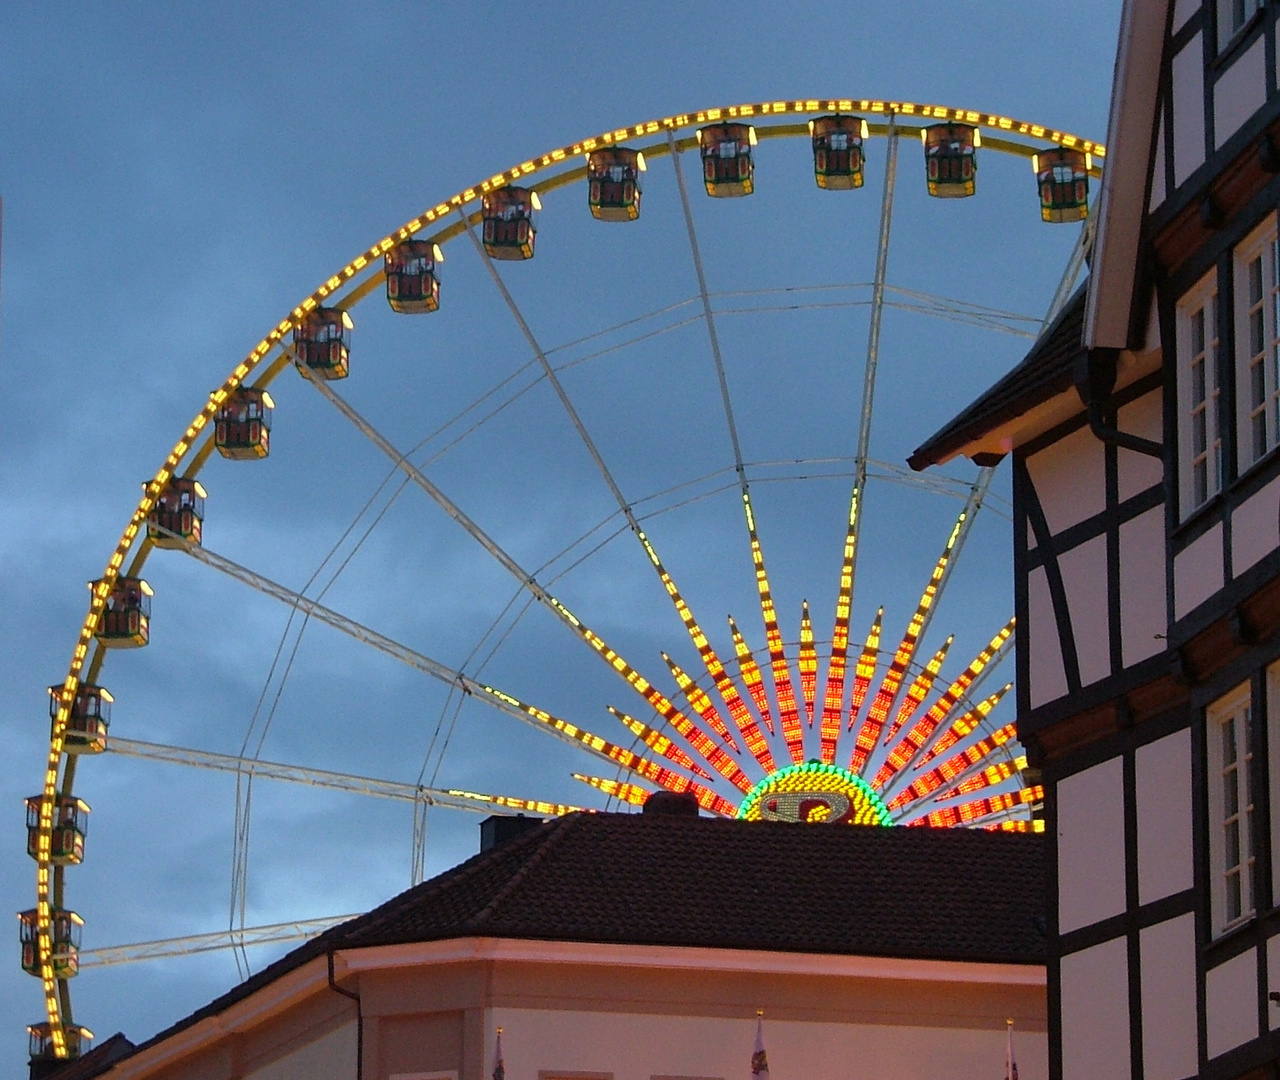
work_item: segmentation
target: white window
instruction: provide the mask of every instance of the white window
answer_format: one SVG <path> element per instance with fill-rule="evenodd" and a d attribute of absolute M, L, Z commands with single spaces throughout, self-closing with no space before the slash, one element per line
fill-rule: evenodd
<path fill-rule="evenodd" d="M 1212 705 L 1207 712 L 1209 815 L 1213 921 L 1215 936 L 1245 921 L 1253 915 L 1253 802 L 1250 778 L 1251 751 L 1250 732 L 1252 713 L 1250 685 L 1246 683 Z"/>
<path fill-rule="evenodd" d="M 1178 304 L 1178 377 L 1181 511 L 1184 518 L 1219 491 L 1222 485 L 1222 447 L 1217 369 L 1218 351 L 1216 276 L 1211 272 Z"/>
<path fill-rule="evenodd" d="M 1280 304 L 1277 269 L 1278 256 L 1275 219 L 1271 218 L 1236 250 L 1234 260 L 1235 302 L 1235 343 L 1237 398 L 1237 450 L 1242 472 L 1280 443 L 1280 417 L 1277 410 L 1277 400 L 1280 395 L 1276 368 L 1280 361 L 1280 340 L 1277 315 Z"/>
<path fill-rule="evenodd" d="M 1261 9 L 1263 0 L 1217 0 L 1218 48 L 1221 52 L 1246 25 L 1257 11 Z"/>

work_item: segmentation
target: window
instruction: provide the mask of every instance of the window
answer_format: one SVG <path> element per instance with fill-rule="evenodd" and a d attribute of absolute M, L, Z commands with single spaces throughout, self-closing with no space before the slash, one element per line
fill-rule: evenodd
<path fill-rule="evenodd" d="M 1220 490 L 1222 483 L 1222 445 L 1219 414 L 1217 304 L 1215 277 L 1210 273 L 1179 303 L 1177 317 L 1178 328 L 1179 438 L 1181 511 L 1184 518 Z"/>
<path fill-rule="evenodd" d="M 1280 394 L 1277 377 L 1277 365 L 1280 361 L 1277 312 L 1280 299 L 1277 283 L 1277 244 L 1275 219 L 1271 218 L 1236 250 L 1234 262 L 1235 296 L 1235 341 L 1237 400 L 1237 446 L 1241 471 L 1251 465 L 1275 447 L 1280 439 L 1280 416 L 1277 412 L 1277 399 Z"/>
<path fill-rule="evenodd" d="M 1208 708 L 1206 728 L 1208 756 L 1209 812 L 1213 923 L 1215 935 L 1221 934 L 1253 916 L 1253 803 L 1250 770 L 1252 751 L 1250 736 L 1252 713 L 1250 685 L 1245 684 Z"/>
<path fill-rule="evenodd" d="M 1219 52 L 1223 51 L 1235 37 L 1248 23 L 1256 12 L 1261 9 L 1263 0 L 1217 0 L 1218 48 Z"/>

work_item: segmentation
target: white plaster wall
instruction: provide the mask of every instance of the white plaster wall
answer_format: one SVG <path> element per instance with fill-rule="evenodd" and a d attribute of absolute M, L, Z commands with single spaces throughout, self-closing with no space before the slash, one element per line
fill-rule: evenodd
<path fill-rule="evenodd" d="M 1098 536 L 1060 555 L 1058 560 L 1066 594 L 1082 684 L 1087 686 L 1110 675 L 1110 638 L 1108 609 L 1106 537 Z"/>
<path fill-rule="evenodd" d="M 1183 49 L 1173 57 L 1172 65 L 1174 182 L 1179 185 L 1205 160 L 1205 146 L 1203 85 L 1203 58 L 1201 34 L 1197 33 Z"/>
<path fill-rule="evenodd" d="M 1158 506 L 1121 525 L 1119 532 L 1119 549 L 1122 663 L 1126 667 L 1164 650 L 1165 642 L 1161 636 L 1167 632 L 1164 508 Z"/>
<path fill-rule="evenodd" d="M 1114 758 L 1060 780 L 1057 787 L 1059 894 L 1059 931 L 1065 933 L 1120 913 L 1125 909 L 1125 879 L 1122 760 Z"/>
<path fill-rule="evenodd" d="M 347 1080 L 355 1075 L 356 1055 L 356 1024 L 352 1022 L 333 1031 L 260 1069 L 246 1075 L 246 1080 Z"/>
<path fill-rule="evenodd" d="M 1166 166 L 1164 128 L 1162 111 L 1158 114 L 1157 125 L 1157 140 L 1153 166 L 1153 171 L 1149 204 L 1149 212 L 1154 211 L 1163 203 L 1166 197 Z"/>
<path fill-rule="evenodd" d="M 1102 512 L 1105 508 L 1104 446 L 1085 426 L 1025 460 L 1043 510 L 1050 533 L 1055 535 L 1070 526 Z"/>
<path fill-rule="evenodd" d="M 1061 962 L 1061 989 L 1063 1080 L 1130 1080 L 1130 1057 L 1126 940 L 1119 938 L 1064 957 Z"/>
<path fill-rule="evenodd" d="M 1198 1062 L 1195 931 L 1193 914 L 1189 913 L 1140 931 L 1141 996 L 1144 1080 L 1179 1080 L 1197 1073 Z"/>
<path fill-rule="evenodd" d="M 1138 878 L 1139 903 L 1144 904 L 1193 887 L 1191 757 L 1190 730 L 1182 730 L 1138 748 L 1135 757 L 1135 797 L 1137 816 Z"/>
<path fill-rule="evenodd" d="M 1174 577 L 1175 581 L 1175 618 L 1180 619 L 1223 586 L 1222 524 L 1216 524 L 1175 557 Z"/>
<path fill-rule="evenodd" d="M 1262 488 L 1232 512 L 1232 573 L 1238 576 L 1280 545 L 1280 477 Z"/>
<path fill-rule="evenodd" d="M 1163 462 L 1159 459 L 1143 454 L 1121 449 L 1117 455 L 1118 497 L 1123 501 L 1163 481 Z M 1156 390 L 1131 402 L 1119 410 L 1118 421 L 1121 430 L 1135 434 L 1158 443 L 1163 441 L 1163 405 L 1161 392 Z M 1158 334 L 1154 344 L 1148 343 L 1148 348 L 1159 347 Z"/>
<path fill-rule="evenodd" d="M 1258 1036 L 1257 990 L 1258 990 L 1256 949 L 1251 949 L 1206 972 L 1206 1012 L 1208 1057 L 1214 1058 Z"/>
<path fill-rule="evenodd" d="M 1253 45 L 1236 59 L 1214 86 L 1214 128 L 1215 146 L 1220 146 L 1232 135 L 1265 103 L 1266 93 L 1264 39 L 1260 35 Z"/>
<path fill-rule="evenodd" d="M 1175 33 L 1185 24 L 1187 20 L 1199 10 L 1201 6 L 1199 0 L 1176 0 L 1175 4 L 1172 31 Z"/>
<path fill-rule="evenodd" d="M 1060 642 L 1045 570 L 1041 567 L 1031 571 L 1028 581 L 1028 625 L 1025 629 L 1028 638 L 1029 656 L 1030 699 L 1032 708 L 1063 696 L 1068 691 L 1062 660 Z"/>
<path fill-rule="evenodd" d="M 502 1026 L 506 1080 L 536 1080 L 540 1071 L 613 1074 L 614 1080 L 649 1080 L 654 1076 L 748 1079 L 756 1024 L 754 1015 L 737 1018 L 497 1008 L 487 1014 L 486 1048 L 492 1048 L 496 1026 Z M 1004 1019 L 992 1021 L 987 1029 L 841 1024 L 784 1020 L 765 1016 L 764 1041 L 772 1076 L 797 1080 L 936 1080 L 989 1080 L 1003 1075 L 1005 1052 Z M 1047 1042 L 1045 1034 L 1015 1030 L 1015 1050 L 1021 1080 L 1047 1080 Z M 485 1075 L 493 1068 L 487 1053 Z"/>

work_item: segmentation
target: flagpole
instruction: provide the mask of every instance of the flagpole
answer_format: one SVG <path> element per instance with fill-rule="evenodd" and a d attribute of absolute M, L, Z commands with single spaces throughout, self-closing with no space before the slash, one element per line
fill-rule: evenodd
<path fill-rule="evenodd" d="M 751 1059 L 751 1080 L 770 1080 L 769 1068 L 763 1040 L 763 1021 L 764 1009 L 757 1009 L 757 1026 L 754 1049 Z"/>

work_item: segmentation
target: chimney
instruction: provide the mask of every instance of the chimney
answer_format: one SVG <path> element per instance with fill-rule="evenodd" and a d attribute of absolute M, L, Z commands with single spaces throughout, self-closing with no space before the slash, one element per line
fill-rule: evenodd
<path fill-rule="evenodd" d="M 492 815 L 480 823 L 481 838 L 480 852 L 486 852 L 503 843 L 543 824 L 542 819 L 534 817 L 527 817 L 523 814 L 511 815 Z"/>
<path fill-rule="evenodd" d="M 642 813 L 646 815 L 654 815 L 680 817 L 699 817 L 699 806 L 696 797 L 691 791 L 676 793 L 660 789 L 652 792 L 646 799 L 643 805 Z"/>

